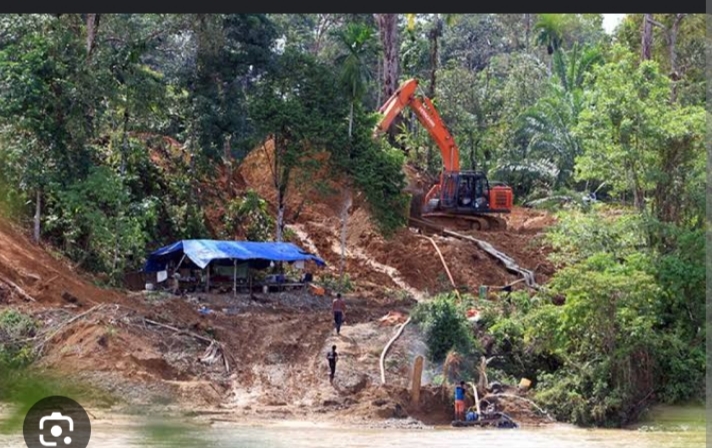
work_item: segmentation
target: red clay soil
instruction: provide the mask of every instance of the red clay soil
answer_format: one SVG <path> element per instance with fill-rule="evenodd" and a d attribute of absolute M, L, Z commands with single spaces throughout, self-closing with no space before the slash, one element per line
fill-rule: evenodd
<path fill-rule="evenodd" d="M 0 218 L 0 311 L 9 306 L 34 314 L 50 332 L 40 365 L 58 372 L 85 372 L 120 396 L 141 400 L 155 393 L 170 396 L 180 395 L 186 403 L 209 406 L 221 401 L 238 386 L 244 390 L 277 381 L 269 375 L 285 375 L 283 384 L 277 382 L 275 394 L 296 403 L 324 383 L 322 352 L 332 330 L 327 297 L 286 298 L 301 301 L 299 306 L 266 297 L 256 302 L 244 302 L 237 313 L 224 312 L 236 303 L 223 298 L 201 297 L 215 312 L 205 317 L 198 313 L 199 300 L 182 297 L 159 298 L 96 287 L 91 279 L 62 258 L 52 256 L 44 246 L 34 244 L 26 233 Z M 348 219 L 346 271 L 357 285 L 359 299 L 349 304 L 348 325 L 361 324 L 379 326 L 378 319 L 394 310 L 405 315 L 412 304 L 384 291 L 409 288 L 432 293 L 450 289 L 443 265 L 431 242 L 410 229 L 402 229 L 387 241 L 377 232 L 364 199 L 355 192 Z M 286 201 L 286 222 L 303 236 L 296 239 L 303 246 L 313 245 L 328 264 L 328 272 L 337 273 L 339 264 L 340 214 L 344 203 L 343 184 L 327 177 L 329 162 L 325 154 L 320 154 L 320 173 L 310 175 L 295 173 Z M 276 196 L 269 167 L 270 143 L 252 152 L 237 169 L 218 168 L 217 177 L 201 182 L 201 193 L 211 205 L 206 215 L 216 231 L 220 229 L 226 203 L 251 187 L 274 207 Z M 455 239 L 434 237 L 457 284 L 474 291 L 481 285 L 503 286 L 517 278 L 473 244 Z M 546 251 L 535 244 L 535 235 L 552 222 L 548 215 L 525 209 L 515 209 L 510 218 L 511 231 L 476 235 L 511 255 L 523 266 L 545 273 L 549 269 L 544 260 Z M 399 402 L 407 408 L 404 390 L 356 385 L 352 394 L 338 400 L 359 400 L 351 414 L 393 416 Z M 208 345 L 201 339 L 144 323 L 146 318 L 222 342 L 228 355 L 232 376 L 227 377 L 223 365 L 204 365 L 197 361 Z M 153 139 L 151 156 L 160 168 L 167 170 L 188 160 L 178 142 L 162 139 L 160 144 Z M 426 399 L 426 410 L 445 409 L 446 405 L 433 395 Z M 70 324 L 61 324 L 100 303 L 105 306 Z M 371 341 L 358 349 L 363 356 L 383 348 Z M 388 340 L 391 329 L 383 327 L 378 334 Z M 355 368 L 372 369 L 371 360 L 367 367 L 355 363 Z"/>
<path fill-rule="evenodd" d="M 360 195 L 355 194 L 347 225 L 347 258 L 346 269 L 353 281 L 384 285 L 391 288 L 399 286 L 391 277 L 368 263 L 364 263 L 358 252 L 376 262 L 396 269 L 405 283 L 420 291 L 432 293 L 450 289 L 444 267 L 431 242 L 409 229 L 401 229 L 390 240 L 384 240 L 377 230 L 368 210 L 368 206 Z M 340 256 L 339 247 L 341 223 L 339 215 L 344 203 L 342 183 L 327 178 L 326 183 L 338 193 L 330 195 L 320 195 L 315 188 L 307 190 L 303 184 L 291 186 L 286 199 L 286 223 L 303 229 L 319 252 L 332 268 L 338 267 Z M 534 270 L 543 284 L 554 269 L 546 259 L 547 252 L 535 237 L 554 221 L 553 217 L 540 211 L 516 207 L 508 218 L 509 230 L 505 232 L 482 232 L 472 235 L 489 242 L 512 257 L 524 267 Z M 438 238 L 437 243 L 458 287 L 465 287 L 473 292 L 481 285 L 502 286 L 518 279 L 480 249 L 471 243 L 449 238 Z M 240 172 L 247 185 L 273 204 L 276 198 L 275 188 L 266 180 L 270 178 L 269 162 L 272 157 L 273 145 L 270 141 L 249 154 L 240 167 Z M 418 191 L 430 185 L 429 180 L 410 166 L 404 167 L 410 190 Z M 302 208 L 297 218 L 292 217 L 301 204 Z M 328 166 L 328 160 L 322 155 L 323 167 Z"/>
<path fill-rule="evenodd" d="M 120 293 L 95 286 L 90 280 L 81 278 L 75 268 L 65 259 L 59 256 L 53 257 L 43 246 L 36 244 L 23 232 L 8 221 L 0 218 L 0 286 L 11 292 L 0 296 L 0 305 L 24 304 L 28 306 L 55 307 L 71 307 L 88 308 L 99 303 L 126 303 L 125 297 Z M 35 303 L 25 297 L 13 286 L 8 285 L 8 281 L 13 283 L 38 302 Z"/>

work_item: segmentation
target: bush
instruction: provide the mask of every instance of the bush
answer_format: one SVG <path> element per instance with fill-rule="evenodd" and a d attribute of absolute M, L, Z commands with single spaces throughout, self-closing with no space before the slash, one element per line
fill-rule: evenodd
<path fill-rule="evenodd" d="M 454 298 L 451 294 L 445 294 L 434 297 L 431 301 L 419 303 L 413 313 L 413 320 L 425 332 L 426 342 L 428 346 L 428 356 L 431 361 L 438 363 L 444 361 L 449 351 L 453 349 L 463 355 L 472 355 L 476 350 L 476 345 L 471 328 L 463 310 L 459 309 L 455 303 Z"/>
<path fill-rule="evenodd" d="M 0 369 L 13 369 L 26 366 L 32 362 L 33 358 L 31 348 L 21 341 L 34 336 L 36 329 L 36 324 L 30 317 L 12 309 L 7 309 L 0 314 Z"/>

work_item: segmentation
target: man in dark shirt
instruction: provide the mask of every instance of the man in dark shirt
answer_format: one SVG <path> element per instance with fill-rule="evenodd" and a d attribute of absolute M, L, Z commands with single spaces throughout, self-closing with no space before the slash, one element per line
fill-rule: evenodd
<path fill-rule="evenodd" d="M 333 384 L 333 381 L 335 373 L 336 364 L 338 357 L 338 355 L 336 351 L 336 345 L 333 345 L 331 351 L 327 353 L 327 359 L 329 364 L 330 372 L 330 383 Z"/>

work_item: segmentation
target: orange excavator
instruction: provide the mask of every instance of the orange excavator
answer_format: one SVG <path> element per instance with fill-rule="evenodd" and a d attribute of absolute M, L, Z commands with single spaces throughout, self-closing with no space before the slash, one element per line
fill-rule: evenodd
<path fill-rule="evenodd" d="M 430 99 L 416 94 L 418 82 L 415 78 L 404 82 L 379 110 L 383 117 L 374 130 L 374 138 L 387 131 L 398 114 L 406 107 L 411 108 L 420 122 L 427 130 L 440 149 L 444 166 L 438 182 L 424 195 L 420 194 L 414 196 L 411 208 L 411 217 L 426 219 L 449 227 L 454 225 L 458 228 L 488 231 L 506 230 L 506 221 L 496 214 L 510 213 L 513 205 L 513 193 L 511 187 L 504 185 L 491 186 L 485 173 L 481 171 L 460 171 L 459 149 Z"/>

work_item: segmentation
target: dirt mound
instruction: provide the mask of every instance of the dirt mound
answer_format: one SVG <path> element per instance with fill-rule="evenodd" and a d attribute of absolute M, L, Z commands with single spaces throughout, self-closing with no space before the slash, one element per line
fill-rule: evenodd
<path fill-rule="evenodd" d="M 544 211 L 514 206 L 510 214 L 505 217 L 508 223 L 508 229 L 513 232 L 524 234 L 539 233 L 556 223 L 556 218 Z"/>
<path fill-rule="evenodd" d="M 36 244 L 23 232 L 5 219 L 0 219 L 0 282 L 6 292 L 1 295 L 0 305 L 46 306 L 87 308 L 102 302 L 123 302 L 123 297 L 120 293 L 95 286 L 89 276 L 81 273 L 66 260 L 59 256 L 55 257 L 41 245 Z"/>

